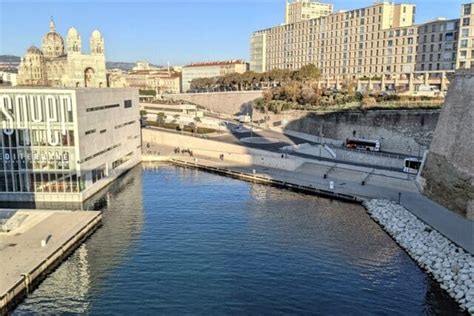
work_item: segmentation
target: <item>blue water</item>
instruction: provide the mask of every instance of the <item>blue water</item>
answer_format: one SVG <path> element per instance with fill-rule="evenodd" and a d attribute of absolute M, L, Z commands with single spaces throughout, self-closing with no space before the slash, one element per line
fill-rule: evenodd
<path fill-rule="evenodd" d="M 104 225 L 82 246 L 38 287 L 16 310 L 16 314 L 41 313 L 54 314 L 69 313 L 108 314 L 267 314 L 380 315 L 454 314 L 460 313 L 456 305 L 366 214 L 362 207 L 230 179 L 193 170 L 158 165 L 144 169 L 137 167 L 111 187 L 105 195 Z"/>

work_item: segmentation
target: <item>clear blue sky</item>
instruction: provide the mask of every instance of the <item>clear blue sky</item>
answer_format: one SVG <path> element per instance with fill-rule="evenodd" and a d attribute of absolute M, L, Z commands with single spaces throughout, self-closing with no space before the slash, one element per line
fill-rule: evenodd
<path fill-rule="evenodd" d="M 248 58 L 249 52 L 249 36 L 253 31 L 279 24 L 284 20 L 284 0 L 247 0 L 231 1 L 227 0 L 187 1 L 162 0 L 148 1 L 80 1 L 70 2 L 66 0 L 45 2 L 34 1 L 0 0 L 0 54 L 12 54 L 21 56 L 30 45 L 40 46 L 42 36 L 47 32 L 50 16 L 54 17 L 58 31 L 65 37 L 68 27 L 75 26 L 82 36 L 83 50 L 88 48 L 89 34 L 95 29 L 100 29 L 105 39 L 107 61 L 129 61 L 146 60 L 158 64 L 166 64 L 167 60 L 173 64 L 183 64 L 195 61 Z M 417 3 L 417 23 L 440 16 L 457 19 L 460 13 L 460 5 L 468 0 L 411 0 L 403 2 Z M 328 0 L 335 5 L 336 10 L 357 8 L 371 5 L 375 0 Z"/>

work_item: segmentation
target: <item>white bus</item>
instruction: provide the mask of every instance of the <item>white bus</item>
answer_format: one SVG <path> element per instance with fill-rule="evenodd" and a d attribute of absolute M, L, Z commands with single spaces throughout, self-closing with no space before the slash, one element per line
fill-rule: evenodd
<path fill-rule="evenodd" d="M 404 167 L 403 171 L 406 173 L 413 174 L 418 174 L 419 171 L 422 163 L 422 161 L 416 158 L 408 158 L 404 160 Z"/>
<path fill-rule="evenodd" d="M 345 144 L 347 148 L 356 149 L 360 149 L 370 151 L 380 151 L 381 145 L 380 147 L 380 142 L 377 140 L 370 140 L 354 138 L 348 138 L 350 139 L 346 139 L 346 143 Z"/>

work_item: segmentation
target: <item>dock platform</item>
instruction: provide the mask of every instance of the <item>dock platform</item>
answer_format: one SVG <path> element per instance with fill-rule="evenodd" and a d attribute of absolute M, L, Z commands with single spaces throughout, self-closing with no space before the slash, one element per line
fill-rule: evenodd
<path fill-rule="evenodd" d="M 17 304 L 25 297 L 53 270 L 102 224 L 102 212 L 90 211 L 51 211 L 29 210 L 0 210 L 0 214 L 12 217 L 8 221 L 4 220 L 0 232 L 0 314 L 6 314 L 12 311 Z"/>

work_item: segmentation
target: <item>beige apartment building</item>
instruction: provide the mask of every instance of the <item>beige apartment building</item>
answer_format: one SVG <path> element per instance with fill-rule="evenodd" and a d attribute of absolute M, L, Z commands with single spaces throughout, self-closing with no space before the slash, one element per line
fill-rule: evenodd
<path fill-rule="evenodd" d="M 457 58 L 457 68 L 470 68 L 474 67 L 474 1 L 473 3 L 463 4 L 461 10 L 460 27 L 459 36 Z"/>
<path fill-rule="evenodd" d="M 385 71 L 387 61 L 384 57 L 385 42 L 391 28 L 395 35 L 398 29 L 403 39 L 394 39 L 392 49 L 394 53 L 401 54 L 403 43 L 416 43 L 415 28 L 404 30 L 414 24 L 415 6 L 408 4 L 395 4 L 384 2 L 365 8 L 331 14 L 327 16 L 274 27 L 254 33 L 252 40 L 254 50 L 251 54 L 254 71 L 267 71 L 275 68 L 286 69 L 297 69 L 311 62 L 320 68 L 324 77 L 354 77 L 379 75 Z M 397 65 L 400 71 L 404 68 Z M 403 57 L 404 62 L 409 58 Z"/>
<path fill-rule="evenodd" d="M 396 4 L 386 1 L 373 4 L 368 7 L 306 19 L 301 18 L 297 21 L 258 31 L 252 34 L 250 42 L 251 70 L 258 72 L 268 71 L 276 68 L 295 70 L 311 63 L 320 68 L 324 79 L 336 86 L 343 81 L 363 78 L 381 81 L 382 87 L 388 83 L 383 80 L 389 80 L 389 85 L 397 86 L 402 84 L 411 89 L 415 83 L 422 84 L 431 84 L 437 80 L 439 87 L 445 87 L 446 76 L 445 72 L 453 71 L 458 66 L 470 67 L 474 57 L 474 48 L 473 44 L 474 28 L 473 4 L 463 5 L 461 21 L 457 20 L 436 20 L 420 25 L 415 25 L 415 4 Z"/>
<path fill-rule="evenodd" d="M 417 59 L 416 62 L 416 71 L 420 72 L 445 71 L 454 71 L 456 67 L 457 50 L 458 42 L 459 19 L 448 20 L 439 18 L 428 22 L 418 27 Z"/>
<path fill-rule="evenodd" d="M 318 0 L 287 0 L 285 8 L 285 24 L 289 24 L 298 22 L 303 20 L 307 20 L 329 15 L 329 14 L 333 13 L 333 4 L 323 3 Z"/>
<path fill-rule="evenodd" d="M 191 87 L 191 80 L 199 78 L 209 78 L 221 76 L 233 73 L 242 73 L 246 72 L 249 68 L 248 63 L 242 60 L 231 60 L 227 61 L 205 62 L 199 63 L 195 63 L 182 67 L 182 92 L 185 93 L 189 91 Z"/>

